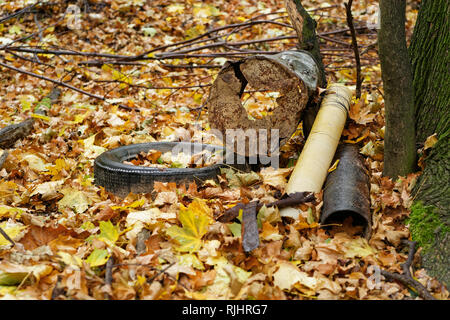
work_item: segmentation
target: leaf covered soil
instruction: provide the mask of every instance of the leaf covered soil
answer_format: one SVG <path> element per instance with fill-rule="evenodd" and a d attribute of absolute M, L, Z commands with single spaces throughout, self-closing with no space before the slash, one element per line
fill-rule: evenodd
<path fill-rule="evenodd" d="M 262 207 L 257 214 L 260 243 L 258 248 L 249 253 L 242 251 L 242 216 L 232 223 L 221 223 L 216 220 L 227 209 L 241 202 L 256 200 L 266 203 L 275 201 L 284 191 L 287 181 L 304 143 L 301 126 L 281 152 L 281 169 L 265 168 L 249 173 L 223 170 L 219 181 L 197 181 L 185 187 L 170 183 L 156 183 L 153 191 L 146 194 L 130 194 L 123 200 L 94 184 L 93 161 L 102 152 L 123 145 L 142 142 L 191 140 L 207 143 L 219 143 L 210 132 L 206 109 L 200 108 L 207 100 L 209 87 L 226 58 L 222 56 L 188 57 L 166 60 L 151 59 L 159 50 L 137 64 L 92 66 L 81 64 L 93 58 L 78 55 L 38 54 L 2 51 L 2 62 L 65 82 L 107 99 L 103 102 L 66 88 L 57 103 L 52 105 L 45 116 L 34 114 L 34 107 L 52 90 L 52 83 L 3 68 L 0 83 L 0 128 L 32 117 L 36 119 L 32 134 L 18 142 L 11 148 L 0 172 L 0 226 L 14 243 L 0 235 L 0 297 L 7 299 L 412 299 L 419 299 L 414 289 L 377 275 L 377 268 L 400 273 L 409 253 L 400 240 L 410 238 L 408 222 L 412 201 L 410 193 L 418 174 L 393 180 L 382 176 L 383 159 L 384 109 L 379 61 L 374 46 L 376 31 L 364 27 L 358 31 L 364 80 L 361 98 L 352 102 L 348 123 L 341 140 L 359 144 L 370 174 L 371 189 L 372 237 L 366 241 L 360 228 L 347 219 L 340 225 L 324 227 L 318 224 L 323 194 L 316 194 L 318 201 L 301 205 L 299 221 L 282 217 L 276 207 Z M 36 32 L 34 36 L 13 45 L 126 55 L 137 55 L 157 47 L 194 38 L 213 28 L 254 20 L 269 19 L 288 25 L 289 21 L 281 1 L 145 1 L 106 0 L 90 2 L 82 11 L 79 30 L 67 28 L 66 2 L 43 6 L 36 21 L 30 13 L 0 24 L 1 45 Z M 317 22 L 318 33 L 329 34 L 321 36 L 321 48 L 328 81 L 354 86 L 356 76 L 349 32 L 329 33 L 347 27 L 344 7 L 340 1 L 319 1 L 301 1 Z M 262 23 L 214 34 L 231 43 L 293 35 L 293 29 L 281 24 Z M 253 118 L 263 117 L 274 109 L 274 95 L 249 90 L 242 97 L 249 114 Z M 376 22 L 376 1 L 355 1 L 352 9 L 356 25 L 360 27 Z M 413 276 L 438 299 L 448 299 L 448 290 L 423 269 L 417 267 Z M 242 47 L 246 50 L 282 51 L 295 47 L 295 36 L 276 41 L 252 43 Z M 28 1 L 0 1 L 1 13 L 11 13 L 25 7 Z M 418 8 L 408 4 L 407 31 L 411 34 Z M 199 52 L 205 54 L 228 52 L 227 47 L 210 47 Z"/>

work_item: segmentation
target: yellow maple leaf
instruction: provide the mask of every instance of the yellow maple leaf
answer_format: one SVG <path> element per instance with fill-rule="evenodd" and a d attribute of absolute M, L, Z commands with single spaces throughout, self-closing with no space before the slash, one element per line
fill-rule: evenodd
<path fill-rule="evenodd" d="M 77 213 L 82 213 L 87 210 L 92 202 L 84 192 L 79 190 L 74 189 L 69 187 L 64 189 L 60 191 L 65 195 L 58 203 L 58 207 L 67 207 L 73 209 Z"/>
<path fill-rule="evenodd" d="M 73 121 L 69 122 L 72 124 L 79 124 L 83 122 L 88 115 L 90 115 L 90 111 L 89 110 L 83 114 L 76 114 Z"/>
<path fill-rule="evenodd" d="M 299 268 L 289 262 L 283 261 L 279 263 L 279 267 L 277 271 L 273 275 L 274 281 L 274 285 L 278 287 L 283 290 L 290 290 L 296 283 L 300 283 L 300 284 L 309 288 L 314 289 L 317 285 L 317 279 L 313 277 L 308 276 L 308 274 L 304 272 L 299 270 Z"/>
<path fill-rule="evenodd" d="M 107 150 L 106 148 L 99 146 L 95 145 L 95 138 L 97 134 L 95 134 L 91 136 L 90 137 L 83 140 L 78 140 L 81 141 L 84 145 L 85 149 L 84 156 L 87 158 L 91 159 L 95 158 Z"/>
<path fill-rule="evenodd" d="M 212 211 L 202 199 L 195 199 L 187 208 L 182 207 L 179 214 L 178 218 L 183 227 L 181 228 L 177 226 L 172 226 L 166 230 L 167 235 L 174 239 L 178 244 L 177 250 L 183 252 L 188 252 L 192 253 L 198 251 L 202 244 L 202 237 L 206 234 L 208 225 L 213 221 L 210 216 Z"/>
<path fill-rule="evenodd" d="M 196 3 L 198 4 L 194 4 L 193 13 L 194 17 L 199 19 L 204 18 L 209 18 L 212 16 L 216 16 L 220 15 L 220 11 L 215 7 L 212 5 L 207 4 L 203 3 Z"/>
<path fill-rule="evenodd" d="M 345 251 L 345 257 L 348 258 L 360 257 L 363 258 L 369 255 L 376 253 L 377 251 L 371 247 L 368 243 L 366 239 L 362 238 L 357 238 L 345 243 L 346 250 Z"/>
<path fill-rule="evenodd" d="M 13 181 L 9 181 L 1 179 L 0 184 L 0 197 L 4 203 L 8 200 L 6 199 L 11 199 L 11 200 L 17 197 L 18 199 L 18 194 L 16 190 L 18 190 L 19 186 L 15 183 Z"/>
<path fill-rule="evenodd" d="M 114 244 L 118 239 L 120 234 L 120 231 L 118 226 L 114 226 L 111 221 L 100 221 L 99 225 L 100 231 L 100 235 L 96 238 L 110 244 Z"/>
<path fill-rule="evenodd" d="M 41 195 L 41 199 L 46 200 L 50 200 L 55 198 L 58 197 L 59 193 L 58 194 L 60 187 L 64 182 L 64 180 L 60 180 L 56 181 L 52 181 L 46 182 L 40 184 L 35 187 L 30 195 L 30 197 L 31 197 L 38 194 Z"/>
<path fill-rule="evenodd" d="M 45 264 L 39 264 L 31 266 L 27 266 L 22 264 L 18 264 L 5 261 L 0 262 L 0 287 L 4 285 L 7 286 L 13 286 L 18 285 L 26 280 L 30 277 L 32 277 L 36 283 L 42 278 L 48 275 L 53 271 L 53 267 Z"/>
<path fill-rule="evenodd" d="M 312 222 L 314 223 L 309 224 L 306 222 L 302 221 L 298 221 L 295 225 L 295 228 L 298 230 L 307 229 L 311 229 L 319 227 L 319 224 L 316 222 Z"/>
<path fill-rule="evenodd" d="M 55 160 L 55 164 L 53 165 L 47 165 L 46 168 L 48 172 L 47 173 L 55 177 L 56 176 L 63 170 L 69 170 L 70 168 L 69 164 L 67 164 L 65 160 L 61 158 L 59 158 Z"/>
<path fill-rule="evenodd" d="M 196 25 L 186 30 L 186 39 L 191 39 L 196 37 L 205 32 L 206 28 L 205 29 L 205 25 L 201 24 L 200 25 Z"/>
<path fill-rule="evenodd" d="M 48 170 L 46 167 L 47 165 L 43 159 L 33 154 L 27 154 L 22 157 L 22 161 L 26 161 L 31 169 L 36 171 L 38 172 L 42 171 L 46 171 Z"/>
<path fill-rule="evenodd" d="M 375 119 L 376 114 L 371 112 L 371 105 L 368 103 L 367 98 L 367 93 L 364 93 L 363 96 L 350 106 L 349 117 L 349 118 L 353 120 L 357 123 L 363 125 L 365 125 L 371 122 Z"/>
<path fill-rule="evenodd" d="M 260 171 L 260 175 L 261 175 L 263 179 L 263 183 L 274 187 L 278 189 L 283 189 L 286 187 L 287 183 L 286 179 L 287 175 L 289 175 L 293 169 L 294 168 L 287 168 L 275 169 L 272 167 L 266 167 L 268 168 L 264 168 Z"/>

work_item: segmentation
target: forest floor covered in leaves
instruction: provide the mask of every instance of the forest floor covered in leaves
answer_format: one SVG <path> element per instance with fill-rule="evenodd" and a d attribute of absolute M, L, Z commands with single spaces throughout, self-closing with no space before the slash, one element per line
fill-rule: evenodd
<path fill-rule="evenodd" d="M 242 250 L 240 222 L 222 223 L 216 220 L 225 210 L 243 201 L 259 200 L 269 204 L 282 192 L 305 141 L 301 128 L 281 151 L 281 169 L 266 168 L 250 173 L 227 171 L 218 181 L 197 181 L 186 187 L 168 183 L 156 183 L 153 192 L 146 194 L 131 194 L 122 200 L 94 184 L 93 161 L 102 152 L 122 145 L 158 141 L 179 141 L 187 138 L 208 143 L 219 143 L 210 132 L 205 107 L 209 88 L 224 61 L 264 51 L 277 52 L 294 48 L 297 41 L 282 1 L 241 1 L 103 0 L 82 2 L 79 20 L 67 13 L 67 1 L 43 1 L 35 11 L 0 23 L 0 63 L 69 84 L 82 92 L 63 87 L 60 99 L 43 115 L 33 111 L 54 86 L 53 82 L 0 66 L 0 128 L 31 118 L 35 119 L 32 133 L 12 146 L 0 172 L 0 226 L 14 243 L 0 235 L 0 296 L 4 299 L 405 299 L 421 299 L 414 289 L 376 274 L 379 269 L 401 273 L 408 256 L 408 247 L 402 244 L 402 239 L 409 239 L 408 218 L 412 201 L 410 193 L 419 173 L 395 180 L 382 177 L 384 120 L 383 92 L 376 44 L 376 30 L 368 28 L 376 23 L 376 1 L 365 0 L 355 1 L 352 8 L 361 56 L 363 81 L 361 99 L 353 101 L 342 140 L 359 145 L 370 173 L 370 194 L 373 229 L 369 241 L 361 236 L 361 229 L 347 220 L 344 224 L 327 229 L 318 224 L 323 194 L 317 194 L 318 201 L 301 205 L 302 213 L 298 221 L 281 217 L 278 209 L 263 207 L 258 214 L 260 246 L 248 254 Z M 328 82 L 340 82 L 354 88 L 356 76 L 354 58 L 343 4 L 339 1 L 301 1 L 316 21 Z M 243 96 L 248 113 L 255 119 L 269 114 L 274 99 L 263 92 L 247 91 Z M 448 290 L 423 269 L 415 267 L 413 275 L 436 299 L 448 299 Z M 146 57 L 124 64 L 98 64 L 108 56 L 81 54 L 94 53 Z M 26 7 L 31 1 L 0 1 L 0 10 L 4 16 Z M 411 35 L 417 13 L 413 2 L 407 6 L 407 36 Z M 420 247 L 414 261 L 419 262 Z"/>

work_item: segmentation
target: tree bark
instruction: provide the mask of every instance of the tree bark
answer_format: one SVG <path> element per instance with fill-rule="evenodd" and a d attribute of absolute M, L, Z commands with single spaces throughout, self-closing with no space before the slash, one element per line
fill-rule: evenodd
<path fill-rule="evenodd" d="M 320 52 L 319 41 L 315 31 L 316 23 L 307 12 L 302 5 L 300 0 L 285 0 L 285 6 L 291 21 L 291 23 L 297 33 L 298 41 L 297 47 L 302 50 L 308 51 L 314 58 L 321 72 L 318 85 L 321 87 L 326 87 L 326 81 L 324 69 Z"/>
<path fill-rule="evenodd" d="M 416 23 L 409 50 L 411 55 L 411 59 L 413 70 L 413 82 L 415 93 L 415 102 L 417 137 L 418 142 L 424 142 L 427 137 L 435 133 L 440 136 L 449 131 L 450 115 L 449 103 L 450 99 L 450 78 L 448 73 L 449 57 L 450 34 L 448 31 L 450 27 L 449 19 L 450 9 L 448 0 L 423 0 Z"/>
<path fill-rule="evenodd" d="M 420 245 L 428 245 L 429 249 L 423 251 L 423 266 L 434 276 L 450 287 L 450 276 L 448 269 L 450 262 L 450 243 L 448 230 L 450 230 L 450 187 L 449 183 L 450 163 L 450 111 L 449 107 L 450 95 L 450 78 L 448 74 L 450 64 L 448 50 L 450 46 L 449 22 L 450 6 L 448 0 L 423 0 L 419 12 L 409 50 L 413 71 L 413 82 L 415 93 L 415 119 L 418 143 L 423 143 L 427 137 L 435 133 L 437 134 L 438 140 L 425 160 L 425 169 L 413 191 L 416 205 L 419 200 L 426 206 L 434 209 L 438 216 L 434 220 L 434 225 L 438 226 L 434 231 L 432 243 L 424 243 Z M 410 229 L 418 231 L 412 233 L 413 239 L 418 236 L 419 229 L 412 225 Z M 413 211 L 412 215 L 420 214 Z"/>
<path fill-rule="evenodd" d="M 292 24 L 297 34 L 298 41 L 297 46 L 298 49 L 308 51 L 314 58 L 320 71 L 320 74 L 318 83 L 318 87 L 324 88 L 327 86 L 326 75 L 320 52 L 319 39 L 316 34 L 316 22 L 307 12 L 302 5 L 301 0 L 285 0 L 285 6 Z M 303 131 L 305 138 L 309 135 L 320 105 L 315 99 L 310 99 L 305 110 L 302 115 Z"/>
<path fill-rule="evenodd" d="M 380 0 L 380 29 L 378 33 L 378 41 L 385 100 L 385 119 L 384 164 L 383 175 L 395 178 L 406 175 L 414 171 L 416 159 L 414 115 L 414 96 L 412 84 L 412 73 L 406 44 L 405 21 L 405 14 L 406 0 Z"/>

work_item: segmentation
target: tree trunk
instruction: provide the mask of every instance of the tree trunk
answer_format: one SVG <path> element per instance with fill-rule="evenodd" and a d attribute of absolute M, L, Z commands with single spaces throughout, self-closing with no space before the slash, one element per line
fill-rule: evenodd
<path fill-rule="evenodd" d="M 449 107 L 450 95 L 450 78 L 448 74 L 448 69 L 450 64 L 448 50 L 450 46 L 449 22 L 450 8 L 448 0 L 423 0 L 419 12 L 409 50 L 413 69 L 413 82 L 415 93 L 415 105 L 417 141 L 422 144 L 427 137 L 435 133 L 438 137 L 438 141 L 432 149 L 425 162 L 425 168 L 414 190 L 415 202 L 411 215 L 411 229 L 413 239 L 417 239 L 423 249 L 423 265 L 431 275 L 435 276 L 449 287 L 450 283 L 450 274 L 448 270 L 450 263 L 450 245 L 449 241 L 450 221 L 450 188 L 449 184 L 450 162 L 450 111 Z M 420 222 L 427 218 L 427 228 L 420 227 Z"/>
<path fill-rule="evenodd" d="M 291 23 L 297 33 L 298 41 L 297 47 L 302 50 L 306 50 L 313 56 L 317 63 L 321 72 L 318 85 L 321 87 L 326 87 L 326 81 L 324 69 L 320 52 L 319 41 L 315 29 L 317 24 L 306 11 L 302 5 L 300 0 L 285 0 L 285 6 L 291 21 Z"/>
<path fill-rule="evenodd" d="M 405 0 L 380 0 L 380 29 L 378 33 L 378 42 L 384 92 L 386 125 L 385 126 L 384 157 L 384 166 L 383 175 L 395 178 L 406 175 L 414 171 L 416 159 L 414 118 L 414 96 L 412 84 L 412 75 L 406 43 L 405 24 Z"/>
<path fill-rule="evenodd" d="M 298 40 L 297 47 L 298 49 L 308 51 L 315 59 L 320 72 L 318 84 L 318 87 L 325 88 L 327 85 L 325 70 L 324 68 L 320 51 L 319 39 L 316 34 L 316 22 L 308 13 L 303 6 L 300 0 L 285 0 L 285 6 L 289 16 L 291 23 L 297 34 Z M 303 131 L 305 138 L 309 135 L 316 116 L 318 112 L 320 105 L 315 99 L 310 99 L 305 110 L 302 115 Z"/>

